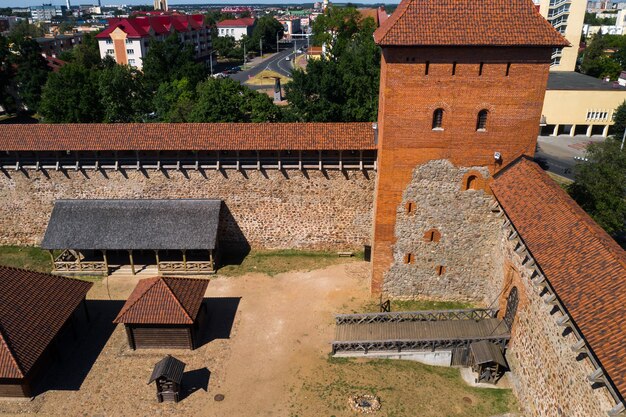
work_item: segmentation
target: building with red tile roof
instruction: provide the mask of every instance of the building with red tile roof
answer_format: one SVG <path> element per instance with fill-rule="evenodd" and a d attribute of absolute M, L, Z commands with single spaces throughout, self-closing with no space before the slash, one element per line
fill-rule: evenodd
<path fill-rule="evenodd" d="M 32 395 L 32 385 L 36 383 L 44 370 L 51 362 L 51 347 L 85 298 L 87 293 L 93 284 L 88 282 L 15 268 L 0 266 L 0 396 L 20 397 Z"/>
<path fill-rule="evenodd" d="M 564 312 L 577 329 L 608 379 L 608 385 L 623 395 L 626 391 L 626 291 L 626 252 L 600 227 L 581 208 L 567 193 L 534 162 L 524 158 L 497 174 L 491 185 L 491 190 L 529 252 L 557 298 Z"/>
<path fill-rule="evenodd" d="M 197 337 L 206 316 L 206 306 L 202 303 L 209 281 L 202 279 L 156 277 L 140 280 L 113 323 L 123 323 L 126 328 L 129 345 L 132 349 L 143 348 L 159 348 L 166 347 L 195 349 L 197 341 Z"/>
<path fill-rule="evenodd" d="M 113 18 L 109 19 L 107 28 L 96 36 L 102 58 L 109 56 L 113 57 L 118 64 L 129 65 L 139 69 L 142 69 L 142 60 L 146 56 L 151 40 L 162 41 L 171 34 L 177 34 L 181 42 L 194 48 L 196 59 L 202 61 L 208 59 L 212 50 L 212 44 L 209 26 L 204 23 L 204 16 L 199 14 L 193 15 L 169 14 L 152 14 L 126 18 Z"/>
<path fill-rule="evenodd" d="M 248 36 L 252 36 L 253 31 L 256 24 L 256 18 L 251 18 L 228 19 L 217 23 L 218 36 L 229 36 L 234 37 L 235 41 L 240 41 L 244 35 L 250 37 Z"/>

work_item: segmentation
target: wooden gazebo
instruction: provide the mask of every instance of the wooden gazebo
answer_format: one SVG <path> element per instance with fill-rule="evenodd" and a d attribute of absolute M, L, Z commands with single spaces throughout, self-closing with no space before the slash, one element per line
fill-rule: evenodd
<path fill-rule="evenodd" d="M 34 394 L 33 388 L 53 362 L 55 353 L 59 348 L 58 343 L 69 327 L 76 331 L 74 317 L 84 308 L 84 314 L 88 315 L 84 301 L 87 293 L 93 284 L 88 282 L 20 269 L 0 266 L 0 397 L 30 397 Z"/>
<path fill-rule="evenodd" d="M 146 348 L 164 348 L 195 349 L 199 342 L 198 338 L 206 322 L 207 314 L 206 305 L 203 300 L 209 281 L 205 279 L 156 277 L 140 280 L 113 323 L 121 323 L 125 325 L 129 346 L 132 350 Z"/>
<path fill-rule="evenodd" d="M 222 200 L 191 199 L 165 200 L 97 200 L 56 200 L 41 247 L 50 251 L 53 267 L 53 273 L 67 275 L 107 275 L 112 265 L 129 264 L 134 276 L 139 256 L 141 264 L 155 264 L 159 274 L 213 274 L 216 269 L 218 246 L 218 229 Z M 53 251 L 61 252 L 56 257 Z"/>

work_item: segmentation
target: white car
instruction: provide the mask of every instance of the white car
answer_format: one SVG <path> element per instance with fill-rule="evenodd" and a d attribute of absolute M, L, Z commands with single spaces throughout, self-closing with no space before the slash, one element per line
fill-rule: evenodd
<path fill-rule="evenodd" d="M 288 55 L 285 59 L 286 61 L 290 61 L 291 59 Z"/>

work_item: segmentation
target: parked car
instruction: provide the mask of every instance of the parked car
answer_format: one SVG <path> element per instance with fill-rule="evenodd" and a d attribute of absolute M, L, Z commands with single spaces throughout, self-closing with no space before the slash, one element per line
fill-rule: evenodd
<path fill-rule="evenodd" d="M 291 60 L 290 56 L 288 56 L 284 59 L 287 61 L 290 61 Z"/>

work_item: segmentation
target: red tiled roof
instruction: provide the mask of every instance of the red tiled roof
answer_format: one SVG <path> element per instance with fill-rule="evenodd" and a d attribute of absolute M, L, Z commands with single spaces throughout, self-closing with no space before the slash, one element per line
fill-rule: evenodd
<path fill-rule="evenodd" d="M 0 266 L 0 378 L 24 378 L 41 355 L 86 295 L 93 284 L 78 280 L 30 271 Z"/>
<path fill-rule="evenodd" d="M 524 158 L 496 176 L 491 186 L 494 194 L 518 232 L 573 321 L 608 375 L 622 395 L 626 394 L 626 305 L 626 252 L 601 228 L 535 163 Z"/>
<path fill-rule="evenodd" d="M 203 279 L 155 277 L 140 280 L 113 323 L 140 324 L 193 324 L 196 318 L 209 282 Z"/>
<path fill-rule="evenodd" d="M 429 45 L 475 45 L 498 46 L 543 46 L 547 47 L 568 46 L 569 44 L 537 11 L 530 0 L 403 0 L 391 17 L 384 22 L 374 34 L 376 42 L 381 45 L 392 46 Z"/>
<path fill-rule="evenodd" d="M 230 123 L 184 124 L 146 123 L 137 124 L 6 124 L 0 130 L 0 151 L 98 151 L 132 150 L 147 151 L 160 150 L 164 151 L 173 150 L 199 151 L 218 150 L 375 150 L 373 123 Z"/>
<path fill-rule="evenodd" d="M 112 18 L 108 20 L 109 26 L 95 37 L 99 39 L 105 39 L 109 38 L 111 33 L 118 27 L 126 33 L 128 38 L 142 38 L 149 37 L 153 33 L 158 35 L 162 34 L 166 34 L 173 30 L 180 33 L 198 29 L 205 27 L 202 15 L 160 15 L 156 16 L 142 16 L 134 18 Z"/>
<path fill-rule="evenodd" d="M 256 19 L 252 18 L 241 18 L 237 19 L 231 19 L 222 21 L 217 23 L 217 27 L 219 28 L 230 27 L 249 27 L 254 25 L 256 21 Z"/>

